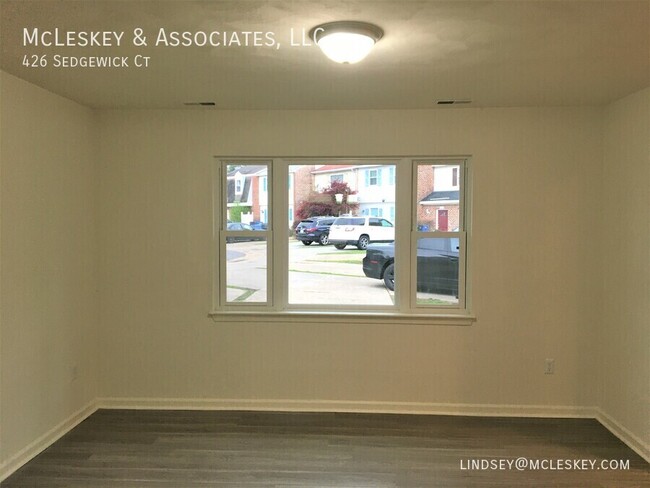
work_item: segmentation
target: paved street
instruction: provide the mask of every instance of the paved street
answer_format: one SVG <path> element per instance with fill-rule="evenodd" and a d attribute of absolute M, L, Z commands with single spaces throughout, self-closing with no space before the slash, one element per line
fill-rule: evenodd
<path fill-rule="evenodd" d="M 289 240 L 289 304 L 356 305 L 391 305 L 393 301 L 393 292 L 388 291 L 382 280 L 370 279 L 363 274 L 361 262 L 366 253 L 349 245 L 345 250 L 338 250 L 331 246 L 320 246 L 316 244 L 305 246 L 296 240 Z M 253 303 L 266 301 L 266 243 L 257 241 L 231 243 L 227 244 L 227 293 L 228 301 Z M 418 300 L 454 301 L 454 297 L 418 292 Z"/>
<path fill-rule="evenodd" d="M 297 241 L 291 240 L 289 246 L 289 302 L 293 304 L 384 305 L 392 305 L 392 293 L 387 290 L 382 281 L 368 278 L 363 274 L 361 261 L 366 252 L 358 251 L 351 246 L 342 251 L 337 250 L 332 246 L 320 246 L 316 244 L 305 246 Z M 265 302 L 266 244 L 261 242 L 228 243 L 227 253 L 228 301 Z"/>

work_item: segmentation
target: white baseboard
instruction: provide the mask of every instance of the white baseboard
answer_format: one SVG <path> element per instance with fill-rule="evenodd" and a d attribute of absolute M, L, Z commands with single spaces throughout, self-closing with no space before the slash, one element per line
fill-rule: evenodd
<path fill-rule="evenodd" d="M 596 418 L 601 424 L 649 463 L 650 463 L 650 445 L 639 438 L 606 413 L 600 409 L 596 409 Z"/>
<path fill-rule="evenodd" d="M 17 470 L 67 433 L 96 411 L 97 409 L 96 402 L 92 401 L 28 445 L 20 451 L 8 459 L 0 465 L 0 483 Z"/>
<path fill-rule="evenodd" d="M 463 404 L 402 402 L 335 401 L 323 400 L 218 399 L 165 398 L 101 398 L 97 400 L 98 408 L 117 409 L 199 410 L 234 410 L 257 411 L 302 412 L 332 412 L 418 414 L 441 415 L 509 417 L 583 418 L 595 418 L 595 409 L 590 407 L 538 405 Z"/>

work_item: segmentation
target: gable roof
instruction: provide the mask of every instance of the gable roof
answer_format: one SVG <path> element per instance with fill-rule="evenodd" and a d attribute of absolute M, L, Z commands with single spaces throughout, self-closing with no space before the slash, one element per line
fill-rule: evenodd
<path fill-rule="evenodd" d="M 236 167 L 228 172 L 227 175 L 228 178 L 232 178 L 238 173 L 245 176 L 253 175 L 261 171 L 266 170 L 266 165 L 242 165 Z"/>
<path fill-rule="evenodd" d="M 241 194 L 236 194 L 235 189 L 235 178 L 228 179 L 227 184 L 227 204 L 236 203 L 249 204 L 249 195 L 251 187 L 252 178 L 246 176 L 244 183 Z"/>
<path fill-rule="evenodd" d="M 459 201 L 459 190 L 454 191 L 434 191 L 419 201 L 422 203 L 425 202 L 438 202 L 442 203 L 452 201 Z"/>

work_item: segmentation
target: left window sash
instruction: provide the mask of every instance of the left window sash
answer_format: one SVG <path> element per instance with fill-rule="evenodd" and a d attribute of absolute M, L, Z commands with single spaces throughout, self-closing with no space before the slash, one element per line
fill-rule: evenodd
<path fill-rule="evenodd" d="M 217 295 L 214 300 L 220 310 L 241 310 L 267 308 L 273 305 L 272 274 L 273 219 L 271 186 L 267 182 L 272 180 L 271 176 L 272 166 L 268 160 L 252 161 L 218 160 L 216 175 L 217 179 L 215 201 L 215 229 L 218 233 L 217 254 L 215 273 Z"/>

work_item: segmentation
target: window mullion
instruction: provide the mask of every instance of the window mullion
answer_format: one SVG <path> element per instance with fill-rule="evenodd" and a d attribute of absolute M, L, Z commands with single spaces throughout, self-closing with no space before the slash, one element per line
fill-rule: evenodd
<path fill-rule="evenodd" d="M 273 268 L 273 273 L 271 281 L 274 294 L 273 309 L 278 311 L 286 309 L 287 304 L 289 275 L 288 268 L 288 227 L 287 222 L 288 206 L 288 163 L 279 159 L 274 159 L 272 163 L 273 169 L 273 177 L 269 182 L 272 189 L 272 206 L 274 241 L 272 254 Z"/>
<path fill-rule="evenodd" d="M 395 230 L 395 275 L 395 302 L 399 311 L 405 313 L 410 310 L 411 280 L 410 251 L 410 231 L 412 224 L 412 203 L 411 199 L 413 180 L 410 160 L 402 159 L 396 166 L 396 187 L 400 190 L 395 192 L 396 209 Z"/>

